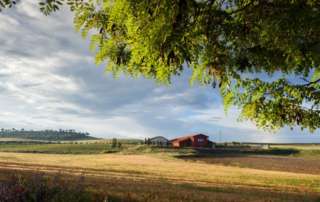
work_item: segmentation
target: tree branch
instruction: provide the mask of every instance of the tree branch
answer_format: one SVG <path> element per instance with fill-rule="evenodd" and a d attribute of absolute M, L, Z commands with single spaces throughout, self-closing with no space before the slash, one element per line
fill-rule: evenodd
<path fill-rule="evenodd" d="M 314 81 L 310 81 L 307 83 L 301 86 L 304 86 L 302 87 L 313 85 L 311 84 L 315 84 L 319 82 L 320 82 L 320 78 Z"/>
<path fill-rule="evenodd" d="M 254 0 L 251 1 L 251 2 L 241 8 L 238 9 L 230 12 L 229 14 L 234 14 L 242 11 L 246 9 L 252 5 L 254 4 Z"/>

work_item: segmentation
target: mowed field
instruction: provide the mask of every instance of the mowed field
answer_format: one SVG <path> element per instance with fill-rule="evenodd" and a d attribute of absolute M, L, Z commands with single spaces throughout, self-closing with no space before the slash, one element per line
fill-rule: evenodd
<path fill-rule="evenodd" d="M 37 153 L 22 153 L 28 146 L 22 145 L 20 150 L 18 145 L 12 145 L 11 150 L 6 146 L 0 145 L 0 160 L 1 178 L 5 179 L 8 173 L 17 172 L 22 173 L 43 172 L 49 175 L 56 173 L 70 177 L 85 176 L 88 188 L 97 191 L 105 191 L 109 194 L 118 196 L 124 200 L 128 198 L 138 201 L 320 201 L 320 159 L 318 155 L 307 155 L 302 148 L 293 154 L 285 156 L 281 155 L 243 154 L 233 153 L 223 154 L 207 153 L 202 155 L 191 150 L 154 149 L 143 146 L 132 146 L 131 151 L 128 146 L 126 151 L 115 153 L 99 153 L 100 149 L 96 149 L 94 154 L 65 154 L 54 154 L 52 147 L 49 154 L 42 153 L 46 150 L 44 149 Z M 307 152 L 313 151 L 320 150 L 320 146 L 310 149 Z M 58 151 L 59 145 L 47 145 L 53 147 Z M 68 146 L 60 144 L 62 150 Z M 83 148 L 94 147 L 83 144 Z M 35 145 L 29 145 L 36 152 Z M 73 146 L 78 150 L 81 145 Z M 283 150 L 289 148 L 281 145 Z M 72 152 L 72 146 L 68 149 Z M 102 148 L 101 144 L 97 148 Z M 107 151 L 103 146 L 103 151 Z"/>

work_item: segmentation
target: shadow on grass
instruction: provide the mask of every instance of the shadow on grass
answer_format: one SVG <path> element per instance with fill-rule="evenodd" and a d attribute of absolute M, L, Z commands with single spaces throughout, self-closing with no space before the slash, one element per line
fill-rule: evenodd
<path fill-rule="evenodd" d="M 190 154 L 185 155 L 183 154 L 177 155 L 174 157 L 184 159 L 182 158 L 199 157 L 218 157 L 216 158 L 222 157 L 220 158 L 227 157 L 245 157 L 257 155 L 276 156 L 288 156 L 295 155 L 300 153 L 300 151 L 296 149 L 252 149 L 232 148 L 233 149 L 227 148 L 207 149 L 202 149 L 198 148 L 200 149 L 194 149 L 194 152 Z"/>

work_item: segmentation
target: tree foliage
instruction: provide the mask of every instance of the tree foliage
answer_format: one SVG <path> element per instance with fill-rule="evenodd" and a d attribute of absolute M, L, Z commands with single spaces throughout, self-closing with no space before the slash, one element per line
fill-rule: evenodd
<path fill-rule="evenodd" d="M 87 132 L 77 132 L 73 129 L 65 130 L 59 129 L 61 130 L 28 130 L 20 129 L 22 130 L 11 129 L 7 129 L 1 128 L 0 133 L 0 138 L 12 138 L 36 140 L 54 141 L 75 140 L 85 140 L 96 139 L 96 138 L 89 136 L 91 135 Z"/>
<path fill-rule="evenodd" d="M 107 70 L 115 74 L 124 73 L 133 76 L 143 76 L 166 84 L 170 83 L 172 76 L 179 75 L 187 68 L 191 69 L 193 73 L 191 80 L 206 85 L 212 85 L 219 88 L 226 108 L 233 105 L 238 106 L 241 111 L 241 118 L 251 120 L 261 127 L 273 130 L 287 125 L 292 127 L 296 125 L 313 131 L 320 127 L 320 2 L 316 0 L 146 0 L 142 1 L 128 0 L 47 0 L 40 2 L 40 8 L 46 15 L 57 10 L 64 3 L 68 5 L 75 14 L 74 20 L 75 26 L 85 37 L 91 37 L 91 50 L 96 52 L 96 64 L 107 63 Z M 1 0 L 0 6 L 6 7 L 10 6 L 10 0 Z"/>

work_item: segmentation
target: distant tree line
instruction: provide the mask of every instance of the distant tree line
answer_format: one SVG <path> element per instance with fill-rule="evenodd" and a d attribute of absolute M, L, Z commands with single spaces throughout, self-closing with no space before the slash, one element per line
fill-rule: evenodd
<path fill-rule="evenodd" d="M 77 131 L 73 129 L 68 129 L 66 130 L 62 129 L 56 130 L 31 130 L 19 129 L 19 130 L 14 128 L 10 129 L 6 129 L 2 128 L 0 130 L 0 138 L 19 138 L 37 140 L 57 141 L 68 140 L 81 140 L 96 139 L 96 138 L 89 136 L 91 135 L 87 132 L 77 132 Z"/>

